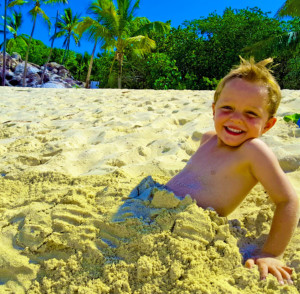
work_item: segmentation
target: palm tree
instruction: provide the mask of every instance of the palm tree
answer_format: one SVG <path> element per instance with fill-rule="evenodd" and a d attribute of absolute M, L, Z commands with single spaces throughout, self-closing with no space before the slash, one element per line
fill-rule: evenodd
<path fill-rule="evenodd" d="M 17 12 L 15 9 L 12 13 L 12 16 L 7 16 L 7 23 L 6 27 L 9 33 L 13 35 L 13 37 L 9 39 L 6 38 L 6 42 L 5 45 L 7 49 L 8 50 L 9 50 L 14 47 L 19 49 L 18 50 L 18 54 L 19 52 L 21 54 L 24 49 L 24 53 L 25 52 L 27 45 L 27 40 L 28 36 L 24 34 L 19 35 L 18 32 L 23 22 L 23 17 L 21 12 Z M 0 46 L 1 49 L 3 45 L 4 47 L 4 41 Z M 0 32 L 2 33 L 5 31 L 1 30 Z"/>
<path fill-rule="evenodd" d="M 22 85 L 26 87 L 26 80 L 27 68 L 28 58 L 30 47 L 31 42 L 34 32 L 36 24 L 37 16 L 40 15 L 46 23 L 50 29 L 51 24 L 49 18 L 41 8 L 42 4 L 55 4 L 57 3 L 68 4 L 68 0 L 29 0 L 29 4 L 33 4 L 33 8 L 29 11 L 29 13 L 32 17 L 33 23 L 33 25 L 26 53 L 24 70 L 23 77 Z"/>
<path fill-rule="evenodd" d="M 49 39 L 52 40 L 51 45 L 50 51 L 48 57 L 48 58 L 45 64 L 44 63 L 44 68 L 42 74 L 40 84 L 43 84 L 44 77 L 46 69 L 46 67 L 49 62 L 51 57 L 54 44 L 55 38 L 56 38 L 57 26 L 58 18 L 59 14 L 59 10 L 57 10 L 57 12 L 55 24 L 55 28 L 54 35 Z"/>
<path fill-rule="evenodd" d="M 4 36 L 3 56 L 3 60 L 2 77 L 2 86 L 5 86 L 6 67 L 6 39 L 7 17 L 7 9 L 8 7 L 12 7 L 16 5 L 22 5 L 28 2 L 21 0 L 5 0 L 4 3 L 4 28 L 3 32 Z"/>
<path fill-rule="evenodd" d="M 7 13 L 7 0 L 5 0 L 5 4 L 4 2 L 5 7 L 4 10 L 5 10 L 4 19 L 4 38 L 3 55 L 2 72 L 2 86 L 5 86 L 6 69 L 6 37 L 6 29 Z"/>
<path fill-rule="evenodd" d="M 298 0 L 286 0 L 284 4 L 282 6 L 278 11 L 276 14 L 276 16 L 282 17 L 286 16 L 299 17 L 300 15 L 300 1 Z"/>
<path fill-rule="evenodd" d="M 136 56 L 142 56 L 156 47 L 155 41 L 149 38 L 148 33 L 152 31 L 165 32 L 169 30 L 169 25 L 161 22 L 150 22 L 150 21 L 138 30 L 134 32 L 130 31 L 130 26 L 134 20 L 134 16 L 139 6 L 140 0 L 117 0 L 117 7 L 114 5 L 113 0 L 94 0 L 88 10 L 88 12 L 95 16 L 103 26 L 107 28 L 106 32 L 111 36 L 105 35 L 105 42 L 102 49 L 110 50 L 115 52 L 114 59 L 111 68 L 111 72 L 113 67 L 114 61 L 118 61 L 118 88 L 121 88 L 123 59 L 124 61 L 125 50 L 131 50 Z"/>
<path fill-rule="evenodd" d="M 13 10 L 12 15 L 13 16 L 6 16 L 6 26 L 8 30 L 13 36 L 14 39 L 16 39 L 18 35 L 18 31 L 20 28 L 23 22 L 23 18 L 22 13 L 15 10 Z M 2 31 L 0 31 L 0 32 L 4 32 Z"/>
<path fill-rule="evenodd" d="M 109 39 L 110 35 L 108 29 L 100 23 L 101 19 L 95 20 L 89 17 L 84 17 L 83 19 L 78 25 L 76 30 L 80 36 L 81 37 L 83 33 L 86 33 L 88 37 L 88 40 L 93 42 L 94 44 L 90 60 L 89 65 L 88 71 L 86 79 L 86 83 L 85 87 L 88 88 L 90 87 L 90 77 L 92 69 L 94 56 L 97 45 L 103 42 L 103 41 L 107 36 Z"/>
<path fill-rule="evenodd" d="M 55 35 L 56 38 L 65 37 L 65 39 L 63 45 L 66 49 L 63 58 L 62 65 L 65 61 L 67 57 L 69 51 L 71 38 L 73 38 L 75 42 L 76 45 L 80 46 L 79 37 L 77 33 L 76 32 L 76 28 L 79 23 L 80 17 L 78 14 L 73 15 L 71 8 L 68 8 L 64 9 L 64 15 L 61 15 L 56 25 L 58 29 L 58 31 Z"/>

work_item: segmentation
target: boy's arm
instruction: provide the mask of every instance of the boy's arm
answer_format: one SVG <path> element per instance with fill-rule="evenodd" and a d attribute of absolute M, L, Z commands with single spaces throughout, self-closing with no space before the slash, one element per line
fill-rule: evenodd
<path fill-rule="evenodd" d="M 275 156 L 268 146 L 258 139 L 255 139 L 247 142 L 247 156 L 249 156 L 251 171 L 253 175 L 264 187 L 275 204 L 276 207 L 269 235 L 259 255 L 248 261 L 248 265 L 254 262 L 254 263 L 258 264 L 261 275 L 261 278 L 265 278 L 269 272 L 276 276 L 280 283 L 284 279 L 289 280 L 291 271 L 283 265 L 280 261 L 275 259 L 282 255 L 290 240 L 299 220 L 299 201 L 295 191 L 281 168 L 276 157 Z"/>

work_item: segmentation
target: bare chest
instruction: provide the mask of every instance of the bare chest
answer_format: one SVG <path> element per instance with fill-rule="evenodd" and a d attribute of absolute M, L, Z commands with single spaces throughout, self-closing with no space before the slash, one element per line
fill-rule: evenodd
<path fill-rule="evenodd" d="M 204 148 L 200 147 L 196 153 L 191 158 L 183 170 L 168 183 L 169 187 L 181 196 L 188 194 L 197 201 L 198 205 L 202 207 L 214 207 L 220 213 L 225 215 L 235 207 L 251 189 L 255 185 L 256 181 L 252 176 L 246 163 L 238 152 L 216 151 L 212 151 L 204 146 Z"/>

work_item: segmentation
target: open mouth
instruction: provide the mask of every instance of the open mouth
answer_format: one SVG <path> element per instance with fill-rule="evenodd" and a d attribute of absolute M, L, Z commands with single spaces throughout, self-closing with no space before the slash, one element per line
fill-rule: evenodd
<path fill-rule="evenodd" d="M 225 126 L 225 129 L 229 134 L 234 135 L 238 135 L 244 133 L 244 131 L 242 130 L 237 129 L 228 127 Z"/>

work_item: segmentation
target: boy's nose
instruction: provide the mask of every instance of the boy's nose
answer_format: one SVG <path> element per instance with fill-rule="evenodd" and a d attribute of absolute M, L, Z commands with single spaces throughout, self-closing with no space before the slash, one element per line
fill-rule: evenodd
<path fill-rule="evenodd" d="M 242 120 L 242 114 L 237 112 L 233 112 L 231 116 L 231 120 L 237 122 L 241 122 Z"/>

